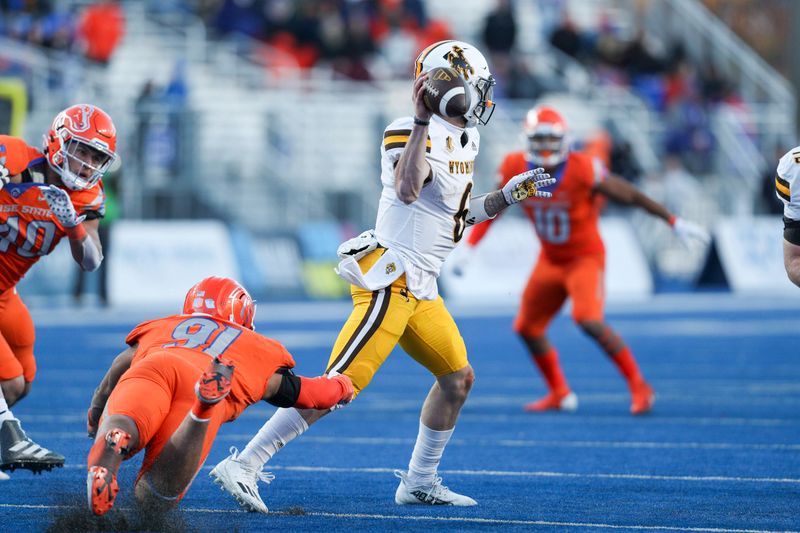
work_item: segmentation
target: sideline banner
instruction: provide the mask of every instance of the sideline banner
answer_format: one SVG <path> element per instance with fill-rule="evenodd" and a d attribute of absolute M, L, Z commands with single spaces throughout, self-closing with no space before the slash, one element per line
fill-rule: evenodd
<path fill-rule="evenodd" d="M 444 265 L 439 287 L 445 292 L 448 302 L 496 304 L 517 304 L 539 253 L 539 243 L 532 225 L 526 218 L 506 216 L 495 222 L 477 248 L 463 275 L 459 277 L 453 274 L 453 268 L 461 259 L 465 245 L 459 245 Z M 608 300 L 615 301 L 642 300 L 653 294 L 652 276 L 646 260 L 627 219 L 615 217 L 601 218 L 601 233 L 606 245 L 606 291 Z"/>
<path fill-rule="evenodd" d="M 111 229 L 111 248 L 108 260 L 108 295 L 111 305 L 132 305 L 137 306 L 164 305 L 174 308 L 178 312 L 188 289 L 202 278 L 213 275 L 240 278 L 231 241 L 227 227 L 221 222 L 209 220 L 175 221 L 169 220 L 137 221 L 121 220 L 114 223 Z"/>
<path fill-rule="evenodd" d="M 714 236 L 723 270 L 732 291 L 742 293 L 755 292 L 783 293 L 798 290 L 788 279 L 783 262 L 783 222 L 780 215 L 765 216 L 746 218 L 722 218 L 715 228 Z"/>

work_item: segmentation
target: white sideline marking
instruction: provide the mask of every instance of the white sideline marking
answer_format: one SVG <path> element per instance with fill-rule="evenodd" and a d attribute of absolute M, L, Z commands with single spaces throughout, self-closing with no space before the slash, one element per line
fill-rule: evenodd
<path fill-rule="evenodd" d="M 719 482 L 742 483 L 760 483 L 790 485 L 800 485 L 800 478 L 769 478 L 726 476 L 654 475 L 646 474 L 594 473 L 581 473 L 538 471 L 511 471 L 446 469 L 437 471 L 439 474 L 448 475 L 504 477 L 561 478 L 639 480 L 663 481 Z M 333 467 L 311 466 L 287 466 L 269 465 L 269 470 L 282 471 L 328 473 L 344 473 L 393 474 L 396 468 L 376 467 Z M 86 464 L 67 464 L 62 468 L 69 469 L 86 469 Z M 214 465 L 204 465 L 201 470 L 210 471 Z"/>
<path fill-rule="evenodd" d="M 689 442 L 609 441 L 528 440 L 522 439 L 487 439 L 469 440 L 454 438 L 449 441 L 448 446 L 525 447 L 590 448 L 633 449 L 682 449 L 705 450 L 743 450 L 800 451 L 800 444 L 717 443 Z M 308 435 L 297 441 L 320 444 L 339 444 L 381 446 L 393 445 L 412 446 L 416 440 L 412 438 L 362 437 L 329 437 Z M 214 442 L 244 442 L 252 438 L 253 434 L 234 434 L 218 435 Z M 60 433 L 51 433 L 50 437 L 56 439 L 84 439 L 89 440 L 85 433 L 75 432 L 64 432 Z"/>
<path fill-rule="evenodd" d="M 780 533 L 800 533 L 799 531 L 783 530 L 732 529 L 728 528 L 680 526 L 633 525 L 624 525 L 601 523 L 568 522 L 539 520 L 528 520 L 470 517 L 417 516 L 353 513 L 307 512 L 301 515 L 289 515 L 278 512 L 271 512 L 270 515 L 281 516 L 290 516 L 294 519 L 299 519 L 305 516 L 354 519 L 423 521 L 440 522 L 508 525 L 530 525 L 587 528 L 618 529 L 686 531 L 716 533 Z M 59 505 L 0 504 L 0 508 L 19 509 L 74 509 L 75 507 Z M 247 514 L 242 510 L 199 508 L 186 507 L 180 510 L 184 512 L 196 513 L 229 514 Z M 126 508 L 119 508 L 125 511 L 131 510 Z"/>
<path fill-rule="evenodd" d="M 745 482 L 791 484 L 800 484 L 800 478 L 762 478 L 718 476 L 675 476 L 632 474 L 600 473 L 591 474 L 539 471 L 503 471 L 481 470 L 464 470 L 452 469 L 450 470 L 439 470 L 440 474 L 464 475 L 471 476 L 516 477 L 576 478 L 605 479 L 655 480 L 664 481 L 686 481 L 705 482 L 709 481 L 732 482 Z M 325 472 L 338 473 L 345 472 L 368 473 L 392 473 L 395 469 L 383 468 L 324 467 L 291 466 L 283 467 L 273 466 L 273 470 L 280 470 L 306 472 Z"/>
<path fill-rule="evenodd" d="M 756 426 L 760 427 L 793 426 L 800 426 L 800 419 L 741 418 L 687 417 L 669 417 L 656 414 L 636 421 L 641 424 L 655 423 L 661 426 L 669 424 L 695 426 Z M 538 416 L 549 425 L 557 424 L 602 425 L 619 424 L 630 425 L 632 416 L 588 417 L 582 416 L 578 413 L 557 413 Z M 512 415 L 496 414 L 480 414 L 467 411 L 460 414 L 459 419 L 462 423 L 466 421 L 495 423 L 518 422 L 522 420 L 531 420 L 537 417 L 528 413 L 524 413 L 520 410 L 519 414 Z M 87 415 L 53 415 L 26 413 L 16 413 L 27 426 L 40 423 L 66 423 L 85 422 Z M 394 421 L 419 419 L 418 402 L 414 406 L 414 412 L 398 413 L 398 409 L 389 409 L 389 403 L 379 406 L 365 404 L 358 408 L 363 413 L 371 412 L 388 413 Z M 244 411 L 236 420 L 246 420 L 258 419 L 264 421 L 272 414 L 270 413 Z"/>

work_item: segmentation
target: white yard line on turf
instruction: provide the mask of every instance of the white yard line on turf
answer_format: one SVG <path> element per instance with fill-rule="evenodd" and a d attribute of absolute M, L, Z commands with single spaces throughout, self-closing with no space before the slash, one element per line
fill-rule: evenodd
<path fill-rule="evenodd" d="M 800 444 L 795 444 L 696 442 L 632 441 L 603 441 L 599 440 L 589 441 L 505 439 L 466 439 L 454 438 L 449 441 L 448 446 L 526 447 L 539 448 L 545 447 L 568 448 L 627 449 L 680 449 L 703 450 L 754 450 L 800 452 Z M 363 437 L 328 437 L 306 435 L 300 442 L 319 444 L 334 444 L 374 446 L 406 446 L 413 445 L 415 440 L 411 438 Z M 221 442 L 244 442 L 252 438 L 252 434 L 220 434 L 215 440 Z M 77 432 L 61 432 L 48 435 L 54 439 L 84 439 L 87 435 Z"/>
<path fill-rule="evenodd" d="M 700 482 L 755 483 L 790 485 L 800 485 L 800 478 L 789 478 L 726 476 L 663 475 L 608 473 L 582 473 L 539 471 L 468 470 L 458 469 L 445 469 L 439 470 L 438 474 L 451 475 L 494 477 L 567 478 L 578 479 L 609 479 L 628 480 Z M 334 467 L 312 466 L 285 466 L 269 465 L 269 470 L 284 471 L 326 473 L 392 474 L 395 468 L 375 467 Z M 63 469 L 78 469 L 85 470 L 86 464 L 66 464 Z M 204 465 L 201 470 L 210 470 L 214 465 Z"/>
<path fill-rule="evenodd" d="M 294 520 L 300 520 L 304 517 L 317 517 L 343 519 L 386 520 L 418 522 L 434 522 L 456 524 L 514 525 L 533 526 L 547 526 L 596 529 L 651 530 L 685 531 L 709 533 L 800 533 L 800 531 L 726 528 L 706 526 L 676 526 L 633 524 L 614 524 L 602 523 L 511 519 L 468 517 L 420 516 L 350 513 L 307 512 L 296 515 L 288 515 L 273 511 L 270 515 L 281 516 L 290 516 Z M 0 504 L 0 508 L 41 510 L 70 509 L 73 507 L 53 505 L 6 504 Z M 185 507 L 180 511 L 191 513 L 226 514 L 245 514 L 243 510 L 199 508 Z"/>

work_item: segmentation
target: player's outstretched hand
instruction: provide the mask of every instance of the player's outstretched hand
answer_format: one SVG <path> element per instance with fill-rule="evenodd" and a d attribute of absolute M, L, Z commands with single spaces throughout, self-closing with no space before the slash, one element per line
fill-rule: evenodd
<path fill-rule="evenodd" d="M 4 157 L 0 157 L 0 191 L 10 180 L 10 172 L 5 166 L 6 156 L 2 156 Z"/>
<path fill-rule="evenodd" d="M 677 217 L 674 221 L 672 225 L 674 233 L 681 241 L 684 245 L 688 245 L 692 241 L 698 241 L 704 245 L 708 245 L 711 240 L 711 236 L 704 228 L 693 222 Z"/>
<path fill-rule="evenodd" d="M 503 186 L 502 191 L 506 202 L 509 206 L 530 197 L 547 198 L 552 197 L 552 193 L 540 190 L 542 188 L 555 183 L 555 179 L 548 174 L 541 167 L 528 171 L 524 172 L 513 177 Z"/>
<path fill-rule="evenodd" d="M 65 228 L 75 227 L 85 219 L 85 216 L 78 217 L 76 212 L 67 192 L 60 188 L 53 185 L 40 188 L 42 193 L 50 208 L 52 213 Z"/>

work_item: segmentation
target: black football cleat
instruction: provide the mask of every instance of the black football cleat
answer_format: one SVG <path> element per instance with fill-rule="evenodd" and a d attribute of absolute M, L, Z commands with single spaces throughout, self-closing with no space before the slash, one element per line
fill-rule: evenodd
<path fill-rule="evenodd" d="M 65 460 L 64 456 L 49 450 L 37 444 L 27 436 L 17 419 L 4 420 L 0 426 L 0 470 L 8 470 L 13 471 L 18 468 L 30 470 L 35 474 L 40 473 L 44 470 L 50 471 L 55 467 L 62 467 Z"/>

